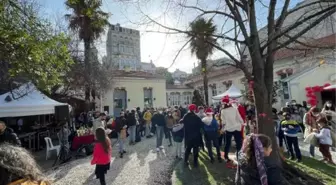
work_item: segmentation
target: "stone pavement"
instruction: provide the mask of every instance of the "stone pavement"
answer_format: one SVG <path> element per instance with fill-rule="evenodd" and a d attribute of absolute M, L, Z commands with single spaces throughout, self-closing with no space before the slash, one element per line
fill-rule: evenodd
<path fill-rule="evenodd" d="M 108 185 L 151 185 L 170 184 L 171 172 L 172 163 L 176 162 L 174 158 L 175 156 L 173 148 L 167 147 L 167 140 L 164 138 L 165 149 L 158 153 L 155 150 L 155 137 L 150 139 L 145 139 L 133 146 L 126 146 L 127 153 L 122 159 L 118 157 L 117 150 L 117 146 L 113 147 L 111 167 L 106 176 L 106 181 Z M 90 185 L 99 184 L 99 180 L 95 179 L 94 172 L 95 166 L 90 165 L 91 156 L 83 159 L 76 160 L 62 166 L 55 170 L 48 170 L 47 175 L 54 180 L 54 185 Z M 303 138 L 300 138 L 300 148 L 303 155 L 309 156 L 309 144 L 303 142 Z M 320 159 L 323 157 L 316 147 L 315 150 L 316 159 Z M 332 152 L 333 159 L 336 160 L 336 152 Z"/>
<path fill-rule="evenodd" d="M 171 167 L 174 162 L 174 152 L 173 148 L 164 147 L 166 148 L 157 154 L 155 144 L 156 138 L 152 138 L 150 139 L 145 139 L 133 146 L 126 146 L 127 153 L 121 160 L 117 153 L 117 146 L 113 146 L 111 167 L 106 176 L 106 181 L 108 185 L 148 185 L 169 184 L 171 176 Z M 54 179 L 53 185 L 94 185 L 99 184 L 99 180 L 95 179 L 94 172 L 95 166 L 90 165 L 91 157 L 76 160 L 62 166 L 55 170 L 51 170 L 47 172 L 48 177 Z M 167 140 L 164 140 L 165 146 L 167 146 Z"/>

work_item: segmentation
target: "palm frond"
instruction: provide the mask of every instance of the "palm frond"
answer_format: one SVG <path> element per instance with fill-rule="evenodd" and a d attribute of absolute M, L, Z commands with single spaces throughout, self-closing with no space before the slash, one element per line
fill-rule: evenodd
<path fill-rule="evenodd" d="M 216 27 L 213 23 L 211 19 L 209 20 L 205 20 L 204 18 L 200 18 L 190 23 L 190 34 L 187 36 L 192 39 L 191 40 L 190 45 L 191 49 L 191 53 L 196 55 L 197 58 L 202 59 L 206 59 L 209 55 L 213 53 L 214 48 L 211 43 L 216 44 L 216 39 L 212 36 L 214 35 L 216 31 Z"/>
<path fill-rule="evenodd" d="M 105 31 L 105 27 L 109 25 L 108 19 L 110 14 L 101 10 L 102 2 L 101 0 L 68 0 L 64 3 L 68 9 L 72 10 L 72 14 L 66 14 L 65 17 L 69 22 L 69 29 L 75 30 L 79 32 L 79 38 L 83 40 L 90 40 L 99 38 L 104 31 Z"/>

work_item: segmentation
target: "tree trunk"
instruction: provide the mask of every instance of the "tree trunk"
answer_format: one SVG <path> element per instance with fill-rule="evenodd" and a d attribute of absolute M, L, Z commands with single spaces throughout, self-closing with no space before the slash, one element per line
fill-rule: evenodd
<path fill-rule="evenodd" d="M 278 144 L 275 130 L 276 126 L 276 125 L 273 119 L 272 110 L 272 87 L 268 87 L 267 83 L 268 84 L 272 84 L 274 79 L 270 78 L 263 78 L 263 74 L 254 74 L 254 83 L 253 88 L 254 96 L 254 100 L 256 107 L 257 125 L 258 133 L 264 134 L 270 137 L 272 141 L 272 147 L 273 151 L 271 154 L 271 158 L 275 161 L 280 165 L 281 165 L 281 161 Z M 271 81 L 272 83 L 269 82 Z"/>
<path fill-rule="evenodd" d="M 90 84 L 90 46 L 90 40 L 85 39 L 84 42 L 84 68 L 85 74 L 82 75 L 84 75 L 85 83 L 85 101 L 86 105 L 85 107 L 85 111 L 89 111 L 90 107 L 90 91 L 91 93 Z"/>
<path fill-rule="evenodd" d="M 208 79 L 207 74 L 206 59 L 202 59 L 201 62 L 202 71 L 203 77 L 203 83 L 204 89 L 203 87 L 204 91 L 205 101 L 206 106 L 209 106 L 208 88 Z"/>

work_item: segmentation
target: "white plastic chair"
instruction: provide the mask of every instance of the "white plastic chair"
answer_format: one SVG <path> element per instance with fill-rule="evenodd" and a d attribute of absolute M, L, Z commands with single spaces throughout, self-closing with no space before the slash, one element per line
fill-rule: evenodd
<path fill-rule="evenodd" d="M 47 161 L 50 155 L 50 152 L 54 150 L 56 150 L 57 154 L 58 157 L 60 150 L 60 145 L 58 145 L 54 146 L 50 137 L 45 137 L 44 139 L 46 143 L 46 159 Z"/>

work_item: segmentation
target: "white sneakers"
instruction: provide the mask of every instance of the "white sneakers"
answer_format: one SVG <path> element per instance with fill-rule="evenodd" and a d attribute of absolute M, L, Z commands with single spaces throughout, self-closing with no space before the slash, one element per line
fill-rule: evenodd
<path fill-rule="evenodd" d="M 164 146 L 161 146 L 155 149 L 157 150 L 155 151 L 159 152 L 159 151 L 164 149 Z"/>

